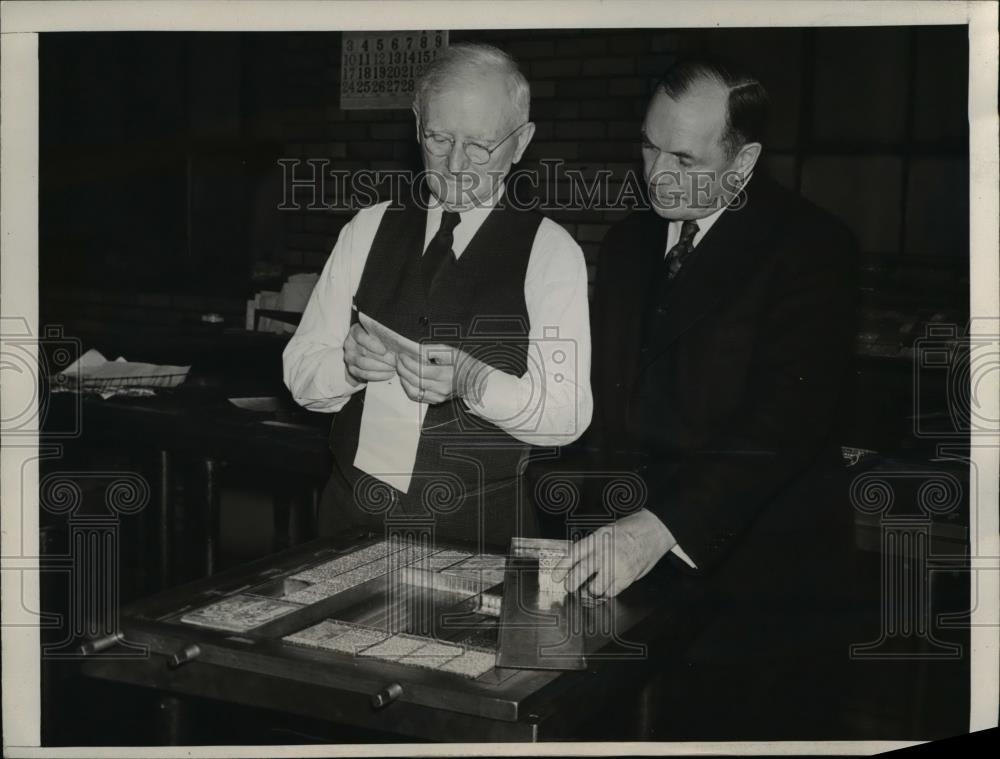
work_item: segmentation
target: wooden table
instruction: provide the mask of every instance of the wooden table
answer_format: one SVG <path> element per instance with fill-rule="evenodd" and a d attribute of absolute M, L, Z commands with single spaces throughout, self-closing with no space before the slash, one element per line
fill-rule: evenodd
<path fill-rule="evenodd" d="M 234 633 L 180 624 L 178 615 L 226 595 L 271 582 L 336 555 L 373 536 L 359 535 L 348 538 L 319 540 L 269 558 L 161 594 L 124 609 L 120 636 L 95 643 L 99 651 L 81 666 L 86 676 L 153 688 L 169 693 L 204 697 L 420 739 L 440 741 L 530 741 L 571 739 L 629 693 L 639 692 L 654 653 L 645 646 L 653 640 L 671 639 L 676 654 L 698 627 L 689 616 L 679 612 L 683 590 L 675 587 L 670 612 L 663 609 L 661 588 L 653 581 L 636 583 L 626 593 L 589 611 L 599 631 L 586 639 L 587 669 L 579 671 L 521 670 L 494 669 L 473 681 L 453 674 L 332 652 L 302 648 L 282 640 L 283 636 L 329 617 L 344 619 L 345 610 L 357 609 L 360 597 L 354 589 L 306 607 L 249 632 Z M 374 696 L 388 692 L 396 694 L 386 706 L 373 706 Z M 367 592 L 377 604 L 380 591 L 377 580 L 366 583 Z M 148 646 L 148 655 L 137 655 L 137 646 Z"/>

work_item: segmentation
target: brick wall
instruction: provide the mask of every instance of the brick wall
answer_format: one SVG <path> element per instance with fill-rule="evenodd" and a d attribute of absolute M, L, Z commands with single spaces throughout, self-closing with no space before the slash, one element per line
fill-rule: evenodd
<path fill-rule="evenodd" d="M 598 30 L 528 30 L 452 32 L 450 41 L 484 41 L 503 47 L 519 61 L 532 86 L 532 116 L 537 131 L 520 167 L 538 170 L 542 159 L 560 159 L 587 180 L 603 169 L 612 172 L 611 192 L 618 188 L 626 173 L 639 167 L 638 131 L 645 105 L 657 77 L 676 52 L 705 48 L 745 62 L 762 77 L 774 100 L 763 165 L 779 181 L 799 191 L 845 219 L 858 234 L 865 252 L 876 258 L 901 256 L 959 259 L 967 255 L 967 204 L 961 192 L 946 198 L 948 187 L 962 186 L 966 179 L 964 101 L 965 42 L 961 26 L 950 30 L 886 28 L 863 29 Z M 339 111 L 339 35 L 300 34 L 288 37 L 285 76 L 287 156 L 327 158 L 339 169 L 395 169 L 420 168 L 410 111 Z M 349 213 L 285 212 L 283 261 L 294 269 L 316 270 L 322 265 Z M 575 235 L 592 267 L 603 234 L 622 212 L 562 209 L 547 213 Z M 547 188 L 565 198 L 565 177 L 560 186 Z"/>
<path fill-rule="evenodd" d="M 764 164 L 773 176 L 844 218 L 856 232 L 869 259 L 870 289 L 883 294 L 899 282 L 902 322 L 913 309 L 908 302 L 933 311 L 941 300 L 961 303 L 966 292 L 962 260 L 967 256 L 965 73 L 966 40 L 963 27 L 946 28 L 659 30 L 527 30 L 451 32 L 451 41 L 486 41 L 508 50 L 521 64 L 532 86 L 532 115 L 537 134 L 519 167 L 545 175 L 541 161 L 556 158 L 587 181 L 604 169 L 612 174 L 607 189 L 613 198 L 628 172 L 639 168 L 638 127 L 653 83 L 674 53 L 696 49 L 721 51 L 755 68 L 772 93 L 773 106 Z M 232 54 L 242 56 L 242 134 L 277 144 L 280 158 L 327 159 L 336 170 L 418 170 L 420 162 L 410 110 L 339 110 L 339 33 L 297 33 L 246 36 Z M 127 324 L 152 330 L 169 330 L 208 311 L 223 313 L 229 324 L 242 324 L 243 298 L 144 293 L 110 283 L 102 289 L 78 290 L 71 284 L 44 293 L 42 314 L 59 323 Z M 246 252 L 247 266 L 231 276 L 243 283 L 254 258 L 282 265 L 286 274 L 320 270 L 351 212 L 319 210 L 278 211 L 283 178 L 276 167 L 273 196 L 263 194 L 253 217 L 275 228 L 274 242 Z M 547 212 L 578 240 L 586 256 L 592 281 L 599 242 L 622 211 L 557 209 Z M 539 191 L 566 198 L 568 182 L 564 174 Z"/>
<path fill-rule="evenodd" d="M 537 124 L 534 139 L 518 168 L 537 171 L 544 178 L 543 159 L 562 159 L 564 168 L 579 171 L 586 181 L 605 168 L 614 174 L 608 188 L 616 195 L 625 173 L 639 164 L 638 131 L 646 100 L 654 82 L 680 44 L 677 33 L 661 31 L 514 30 L 482 32 L 451 32 L 451 42 L 482 41 L 501 46 L 518 60 L 532 87 L 532 120 Z M 338 107 L 339 43 L 338 35 L 290 35 L 284 70 L 286 105 L 286 156 L 294 158 L 328 158 L 335 169 L 407 170 L 420 168 L 412 115 L 408 110 L 341 111 Z M 284 212 L 285 245 L 282 259 L 291 270 L 315 270 L 323 265 L 340 229 L 353 214 L 339 211 L 303 210 Z M 604 211 L 566 210 L 547 213 L 574 235 L 583 248 L 593 277 L 598 245 L 610 223 L 623 214 Z M 566 198 L 568 181 L 562 176 L 560 187 L 548 190 Z M 299 204 L 308 203 L 310 190 L 296 194 Z M 295 178 L 309 178 L 307 170 Z"/>

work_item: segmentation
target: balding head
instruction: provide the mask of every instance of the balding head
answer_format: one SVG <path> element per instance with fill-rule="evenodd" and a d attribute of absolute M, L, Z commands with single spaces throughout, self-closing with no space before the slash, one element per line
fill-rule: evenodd
<path fill-rule="evenodd" d="M 450 47 L 441 53 L 424 71 L 417 83 L 413 104 L 414 111 L 420 116 L 424 115 L 428 100 L 436 94 L 456 88 L 487 86 L 502 96 L 511 126 L 528 121 L 530 108 L 530 86 L 513 59 L 500 49 L 486 44 L 459 44 Z"/>
<path fill-rule="evenodd" d="M 458 211 L 495 200 L 512 165 L 520 159 L 534 134 L 534 126 L 528 119 L 530 96 L 528 84 L 512 59 L 500 50 L 486 45 L 456 45 L 445 52 L 427 68 L 418 83 L 413 108 L 416 118 L 417 140 L 421 143 L 427 184 L 431 193 L 446 209 Z"/>
<path fill-rule="evenodd" d="M 718 58 L 703 57 L 679 59 L 666 70 L 657 85 L 656 92 L 665 94 L 676 102 L 693 90 L 723 92 L 725 106 L 724 127 L 721 135 L 722 147 L 728 158 L 732 159 L 744 144 L 762 142 L 767 113 L 768 97 L 765 88 L 753 75 L 733 63 Z"/>
<path fill-rule="evenodd" d="M 654 209 L 665 218 L 680 220 L 704 218 L 731 201 L 749 177 L 761 152 L 760 136 L 767 94 L 755 79 L 717 63 L 688 61 L 676 64 L 665 74 L 648 106 L 642 130 L 644 168 Z"/>

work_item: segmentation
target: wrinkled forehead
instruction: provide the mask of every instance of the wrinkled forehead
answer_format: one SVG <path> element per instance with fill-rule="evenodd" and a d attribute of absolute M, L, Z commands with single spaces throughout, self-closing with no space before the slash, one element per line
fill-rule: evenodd
<path fill-rule="evenodd" d="M 507 83 L 502 76 L 491 72 L 472 71 L 448 77 L 439 83 L 439 87 L 429 93 L 423 105 L 421 119 L 425 128 L 429 130 L 460 134 L 470 137 L 492 138 L 509 129 L 508 125 L 513 119 L 513 108 Z"/>
<path fill-rule="evenodd" d="M 719 146 L 725 129 L 727 112 L 728 91 L 721 85 L 713 81 L 693 84 L 686 92 L 674 99 L 662 91 L 658 91 L 650 101 L 643 124 L 645 136 L 664 151 L 703 153 L 714 146 Z"/>

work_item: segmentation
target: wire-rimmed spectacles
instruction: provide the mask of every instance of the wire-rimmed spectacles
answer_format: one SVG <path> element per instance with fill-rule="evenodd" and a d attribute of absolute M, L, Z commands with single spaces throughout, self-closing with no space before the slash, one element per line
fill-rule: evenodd
<path fill-rule="evenodd" d="M 475 142 L 464 142 L 463 147 L 465 154 L 473 164 L 482 165 L 490 161 L 494 152 L 502 146 L 506 141 L 531 121 L 525 121 L 506 135 L 490 148 Z M 437 157 L 443 157 L 450 154 L 455 144 L 454 138 L 446 134 L 436 132 L 424 131 L 421 124 L 422 143 L 428 152 Z"/>

